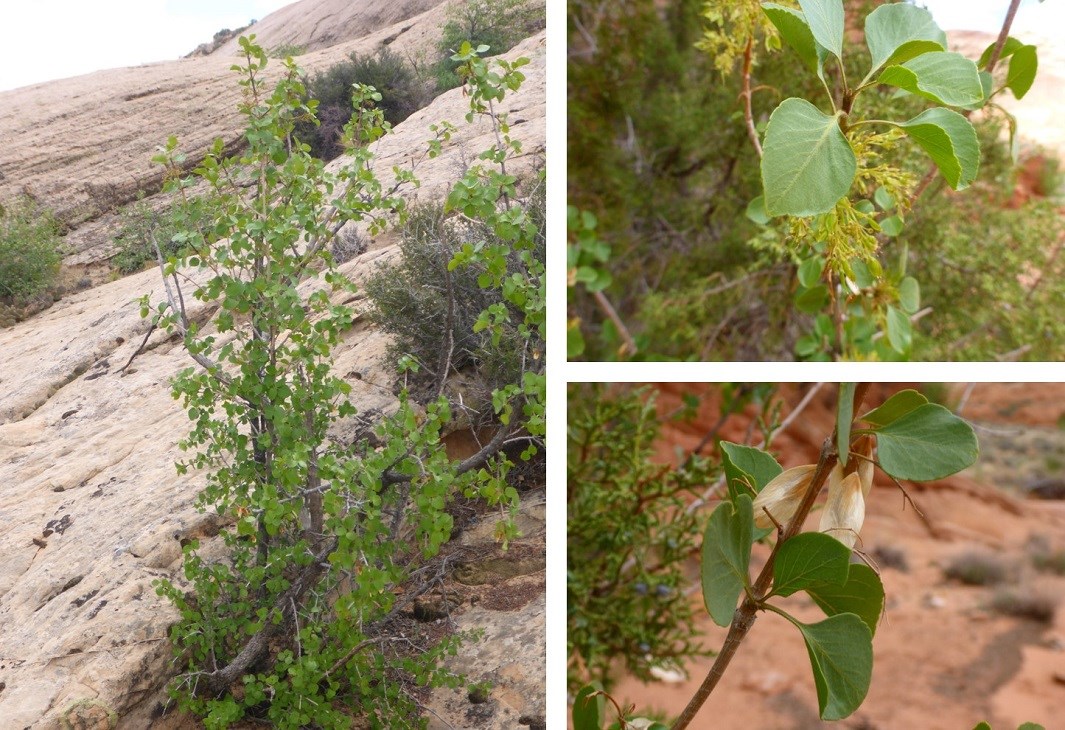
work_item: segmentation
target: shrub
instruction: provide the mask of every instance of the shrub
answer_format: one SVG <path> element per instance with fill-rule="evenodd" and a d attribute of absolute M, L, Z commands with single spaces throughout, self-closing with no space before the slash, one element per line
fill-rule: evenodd
<path fill-rule="evenodd" d="M 546 19 L 544 7 L 536 3 L 531 4 L 526 0 L 464 0 L 448 4 L 447 17 L 438 46 L 439 60 L 434 69 L 438 93 L 461 85 L 461 78 L 456 71 L 458 63 L 451 59 L 464 41 L 468 41 L 475 49 L 481 45 L 488 46 L 490 56 L 504 53 L 521 40 L 545 27 Z"/>
<path fill-rule="evenodd" d="M 297 57 L 306 53 L 306 46 L 299 44 L 281 44 L 270 50 L 269 54 L 271 58 L 276 58 L 281 59 L 289 57 Z"/>
<path fill-rule="evenodd" d="M 503 301 L 499 290 L 480 288 L 484 267 L 472 265 L 448 269 L 448 262 L 467 242 L 481 248 L 501 242 L 500 238 L 487 227 L 464 218 L 447 218 L 440 204 L 414 207 L 401 232 L 400 257 L 396 263 L 383 265 L 364 284 L 374 307 L 372 319 L 395 337 L 394 354 L 412 356 L 421 366 L 424 386 L 440 381 L 442 368 L 449 359 L 452 371 L 474 365 L 482 385 L 489 390 L 512 380 L 521 369 L 523 349 L 516 346 L 520 336 L 515 326 L 508 327 L 496 343 L 491 333 L 474 327 L 482 311 Z M 537 227 L 535 259 L 543 263 L 545 252 L 545 193 L 541 182 L 523 206 Z M 453 346 L 450 356 L 441 345 L 441 332 L 447 332 L 449 317 Z M 508 257 L 507 270 L 515 274 L 523 269 L 518 256 Z M 449 289 L 455 306 L 449 308 Z"/>
<path fill-rule="evenodd" d="M 306 119 L 296 126 L 296 136 L 311 146 L 311 153 L 320 159 L 332 160 L 344 152 L 340 140 L 340 132 L 353 115 L 352 98 L 352 84 L 357 83 L 373 86 L 382 97 L 376 107 L 383 112 L 386 121 L 394 125 L 406 119 L 410 114 L 426 105 L 431 99 L 429 92 L 412 67 L 399 55 L 387 48 L 382 48 L 373 55 L 360 56 L 353 52 L 346 61 L 337 64 L 305 81 L 307 97 L 318 101 L 318 126 Z"/>
<path fill-rule="evenodd" d="M 60 226 L 50 211 L 38 208 L 35 202 L 28 197 L 22 197 L 4 207 L 0 207 L 0 297 L 14 303 L 23 303 L 47 291 L 54 283 L 59 272 L 63 253 L 63 244 L 60 234 Z"/>
<path fill-rule="evenodd" d="M 141 297 L 141 315 L 181 339 L 195 365 L 181 370 L 169 384 L 191 420 L 191 430 L 179 445 L 188 457 L 176 464 L 179 473 L 202 469 L 206 483 L 196 505 L 227 517 L 224 559 L 209 562 L 195 539 L 184 547 L 184 583 L 160 578 L 154 585 L 182 615 L 169 634 L 185 671 L 169 687 L 181 706 L 203 717 L 206 728 L 225 728 L 245 718 L 283 728 L 324 727 L 419 728 L 425 725 L 414 687 L 457 686 L 462 680 L 440 664 L 465 636 L 438 636 L 412 631 L 402 612 L 432 584 L 446 561 L 438 553 L 454 527 L 446 504 L 457 494 L 483 497 L 489 505 L 517 511 L 517 490 L 503 482 L 512 463 L 501 450 L 523 431 L 543 443 L 543 370 L 526 370 L 492 397 L 497 423 L 492 438 L 477 453 L 461 461 L 449 459 L 440 438 L 452 419 L 450 402 L 441 397 L 417 411 L 401 392 L 398 412 L 377 422 L 373 435 L 345 445 L 329 437 L 336 421 L 356 415 L 349 385 L 336 372 L 331 354 L 356 315 L 333 295 L 354 295 L 355 285 L 338 272 L 324 249 L 339 225 L 367 220 L 372 233 L 383 229 L 385 215 L 403 207 L 403 201 L 384 192 L 373 171 L 373 152 L 364 145 L 354 147 L 350 160 L 331 171 L 291 137 L 295 118 L 314 115 L 301 101 L 299 70 L 289 58 L 272 94 L 260 83 L 268 55 L 242 36 L 245 65 L 234 67 L 243 77 L 248 146 L 239 158 L 223 159 L 225 144 L 219 138 L 191 177 L 183 177 L 176 137 L 170 137 L 154 161 L 167 167 L 167 192 L 180 196 L 183 252 L 166 263 L 166 301 Z M 516 250 L 533 248 L 523 211 L 498 209 L 514 186 L 494 187 L 474 179 L 475 165 L 451 193 L 456 200 L 468 194 L 485 204 L 470 215 L 499 231 Z M 357 114 L 344 135 L 364 143 L 387 133 L 381 113 L 371 107 L 372 88 L 355 87 Z M 481 69 L 471 86 L 471 104 L 519 85 L 512 68 L 497 76 Z M 519 315 L 543 337 L 542 272 L 537 273 L 538 297 L 527 296 Z M 190 321 L 184 303 L 192 298 L 214 306 L 208 323 Z M 483 286 L 500 287 L 509 303 L 515 288 L 493 277 Z M 184 192 L 198 182 L 207 189 L 202 197 L 188 201 Z M 496 531 L 505 542 L 517 532 L 512 520 Z M 201 272 L 194 280 L 176 276 L 179 268 Z M 307 278 L 317 278 L 322 287 L 300 287 Z M 508 161 L 519 141 L 502 153 Z"/>
<path fill-rule="evenodd" d="M 568 682 L 572 691 L 588 680 L 608 685 L 620 659 L 635 676 L 649 682 L 653 666 L 706 653 L 700 648 L 692 605 L 684 589 L 688 582 L 685 564 L 693 551 L 702 518 L 685 509 L 691 493 L 713 482 L 717 471 L 707 461 L 697 457 L 687 469 L 673 469 L 650 461 L 660 428 L 653 397 L 638 389 L 609 394 L 601 386 L 571 386 L 569 397 L 567 500 L 567 538 L 570 557 L 567 568 L 567 631 Z"/>
<path fill-rule="evenodd" d="M 344 226 L 336 235 L 330 245 L 330 253 L 337 265 L 348 261 L 365 252 L 368 247 L 368 243 L 353 226 Z"/>
<path fill-rule="evenodd" d="M 1002 559 L 990 554 L 979 552 L 966 552 L 955 557 L 944 570 L 944 575 L 949 579 L 956 580 L 967 585 L 977 585 L 984 586 L 1002 583 L 1007 580 L 1009 572 L 1008 566 Z"/>
<path fill-rule="evenodd" d="M 996 592 L 992 598 L 990 606 L 995 611 L 1002 614 L 1019 618 L 1028 619 L 1043 623 L 1050 623 L 1053 619 L 1057 606 L 1057 601 L 1052 596 L 1030 590 L 1016 591 L 1003 589 Z"/>
<path fill-rule="evenodd" d="M 153 234 L 165 259 L 176 254 L 180 251 L 180 244 L 175 239 L 178 229 L 168 212 L 157 211 L 146 201 L 141 200 L 123 209 L 120 214 L 121 221 L 119 231 L 114 238 L 117 250 L 110 260 L 115 269 L 124 274 L 135 273 L 145 268 L 146 264 L 156 264 L 157 257 L 152 238 Z"/>

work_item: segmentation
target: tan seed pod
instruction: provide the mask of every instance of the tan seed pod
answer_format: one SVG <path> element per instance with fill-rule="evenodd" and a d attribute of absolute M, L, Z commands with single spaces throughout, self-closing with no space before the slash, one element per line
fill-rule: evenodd
<path fill-rule="evenodd" d="M 753 503 L 755 525 L 764 529 L 774 526 L 766 512 L 766 510 L 782 525 L 789 521 L 794 515 L 811 480 L 817 464 L 810 464 L 787 469 L 768 483 L 755 498 Z"/>
<path fill-rule="evenodd" d="M 865 506 L 863 487 L 859 472 L 855 472 L 843 477 L 838 465 L 830 475 L 828 496 L 820 523 L 820 531 L 834 537 L 849 548 L 853 548 L 864 522 Z"/>
<path fill-rule="evenodd" d="M 872 455 L 874 444 L 874 437 L 865 435 L 854 442 L 853 449 L 854 453 L 866 458 L 858 458 L 857 474 L 859 474 L 862 487 L 863 496 L 867 498 L 872 487 L 874 471 L 874 464 L 872 460 Z"/>

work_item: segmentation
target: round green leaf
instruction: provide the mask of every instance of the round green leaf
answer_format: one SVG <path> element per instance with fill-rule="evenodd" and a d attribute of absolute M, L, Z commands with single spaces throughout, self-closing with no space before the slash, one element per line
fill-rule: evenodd
<path fill-rule="evenodd" d="M 748 203 L 745 214 L 748 219 L 757 224 L 763 226 L 768 224 L 770 219 L 766 212 L 765 207 L 764 197 L 759 195 Z"/>
<path fill-rule="evenodd" d="M 595 686 L 587 685 L 579 690 L 574 700 L 572 713 L 572 717 L 574 730 L 601 730 L 605 713 L 605 698 L 601 695 L 591 696 L 599 690 Z"/>
<path fill-rule="evenodd" d="M 976 461 L 979 451 L 975 433 L 969 424 L 941 405 L 928 403 L 914 409 L 887 424 L 876 428 L 878 462 L 885 472 L 898 479 L 925 481 L 946 477 L 968 467 Z"/>
<path fill-rule="evenodd" d="M 818 532 L 809 532 L 796 535 L 782 544 L 778 551 L 773 567 L 774 578 L 772 595 L 789 596 L 800 590 L 823 583 L 842 586 L 847 580 L 851 550 L 829 535 Z"/>
<path fill-rule="evenodd" d="M 931 158 L 948 183 L 956 190 L 964 189 L 974 180 L 979 169 L 980 155 L 979 143 L 974 129 L 967 119 L 958 113 L 947 109 L 933 108 L 899 125 Z"/>
<path fill-rule="evenodd" d="M 734 480 L 750 483 L 756 491 L 760 491 L 766 484 L 783 471 L 782 467 L 773 456 L 766 452 L 752 447 L 721 440 L 720 445 L 722 453 L 724 470 L 731 489 L 734 485 Z M 742 487 L 738 487 L 734 493 L 738 495 L 745 491 Z"/>
<path fill-rule="evenodd" d="M 800 292 L 795 299 L 796 308 L 800 311 L 809 314 L 816 314 L 826 307 L 829 301 L 829 293 L 827 287 L 823 285 L 818 285 Z"/>
<path fill-rule="evenodd" d="M 811 71 L 818 73 L 823 66 L 824 59 L 827 55 L 827 51 L 817 43 L 803 14 L 792 8 L 772 3 L 763 3 L 762 8 L 783 39 L 799 56 L 804 65 Z"/>
<path fill-rule="evenodd" d="M 882 186 L 877 188 L 874 194 L 874 199 L 877 205 L 883 210 L 892 210 L 895 206 L 895 201 L 884 186 Z M 888 6 L 880 6 L 883 7 L 890 7 Z"/>
<path fill-rule="evenodd" d="M 899 285 L 899 300 L 902 310 L 908 314 L 913 314 L 917 312 L 920 307 L 920 294 L 919 283 L 912 277 L 907 276 L 903 278 Z"/>
<path fill-rule="evenodd" d="M 819 583 L 807 588 L 807 592 L 817 605 L 829 616 L 847 613 L 856 614 L 867 626 L 874 636 L 884 604 L 885 595 L 883 585 L 877 573 L 864 564 L 857 563 L 849 566 L 849 572 L 843 584 Z"/>
<path fill-rule="evenodd" d="M 710 516 L 703 540 L 701 570 L 703 596 L 710 616 L 720 626 L 728 626 L 731 622 L 739 596 L 749 583 L 748 569 L 753 538 L 753 507 L 751 498 L 746 495 L 739 495 L 734 502 L 722 501 Z"/>
<path fill-rule="evenodd" d="M 927 398 L 916 390 L 908 389 L 894 394 L 880 406 L 862 416 L 860 420 L 870 423 L 876 426 L 883 426 L 895 420 L 922 405 L 928 403 Z"/>
<path fill-rule="evenodd" d="M 880 221 L 879 224 L 881 232 L 890 237 L 895 237 L 903 230 L 903 221 L 897 214 L 886 218 Z"/>
<path fill-rule="evenodd" d="M 952 106 L 966 106 L 980 101 L 984 96 L 976 64 L 959 53 L 940 51 L 923 54 L 900 65 L 887 66 L 881 74 L 877 82 L 894 86 L 940 103 Z"/>
<path fill-rule="evenodd" d="M 1012 55 L 1016 50 L 1025 44 L 1010 35 L 1005 42 L 998 61 L 1002 61 Z M 981 55 L 977 63 L 979 68 L 985 69 L 997 44 L 997 40 L 989 44 Z"/>
<path fill-rule="evenodd" d="M 886 315 L 888 341 L 894 350 L 900 353 L 907 353 L 912 345 L 912 326 L 907 315 L 895 307 L 888 305 Z"/>
<path fill-rule="evenodd" d="M 771 115 L 766 132 L 761 166 L 766 212 L 771 216 L 783 215 L 810 216 L 829 211 L 849 190 L 856 174 L 857 164 L 854 153 L 839 127 L 837 117 L 825 114 L 805 99 L 790 98 L 782 102 Z"/>
<path fill-rule="evenodd" d="M 859 707 L 866 697 L 870 684 L 873 660 L 871 638 L 871 633 L 867 625 L 856 614 L 844 613 L 830 617 L 819 623 L 810 625 L 794 622 L 803 634 L 815 679 L 821 720 L 838 720 L 848 717 Z"/>
<path fill-rule="evenodd" d="M 819 44 L 831 52 L 838 58 L 842 58 L 842 54 L 844 31 L 844 9 L 842 0 L 799 0 L 799 4 L 814 38 Z"/>
<path fill-rule="evenodd" d="M 1032 86 L 1037 72 L 1038 65 L 1037 50 L 1034 45 L 1024 45 L 1017 49 L 1010 58 L 1007 77 L 1004 85 L 1009 88 L 1018 100 L 1023 98 Z"/>
<path fill-rule="evenodd" d="M 865 37 L 872 59 L 871 74 L 886 64 L 901 64 L 926 52 L 943 51 L 948 47 L 946 35 L 935 22 L 930 12 L 907 3 L 893 3 L 880 6 L 867 16 L 865 23 Z"/>
<path fill-rule="evenodd" d="M 798 270 L 798 278 L 801 285 L 808 288 L 816 286 L 818 284 L 825 265 L 825 259 L 820 256 L 816 255 L 800 263 Z"/>

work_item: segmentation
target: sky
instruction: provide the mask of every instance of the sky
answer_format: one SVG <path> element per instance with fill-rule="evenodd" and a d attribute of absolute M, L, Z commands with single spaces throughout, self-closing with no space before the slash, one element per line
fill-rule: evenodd
<path fill-rule="evenodd" d="M 0 0 L 0 92 L 44 81 L 80 75 L 98 70 L 180 58 L 211 38 L 219 29 L 240 27 L 252 19 L 260 19 L 295 0 Z M 946 29 L 969 29 L 996 32 L 1000 26 L 1009 0 L 917 0 L 930 9 L 940 25 Z M 1031 32 L 1046 35 L 1065 29 L 1065 0 L 1023 0 L 1014 25 L 1015 33 Z"/>
<path fill-rule="evenodd" d="M 44 81 L 81 75 L 102 69 L 122 67 L 179 58 L 207 41 L 220 29 L 241 27 L 253 19 L 260 19 L 295 0 L 0 0 L 0 90 L 7 90 Z"/>
<path fill-rule="evenodd" d="M 947 30 L 958 29 L 996 32 L 1000 29 L 1009 4 L 1008 0 L 917 0 L 917 4 L 928 8 L 940 26 Z M 1065 0 L 1023 0 L 1014 21 L 1011 31 L 1015 33 L 1034 33 L 1046 36 L 1060 34 L 1065 27 Z"/>

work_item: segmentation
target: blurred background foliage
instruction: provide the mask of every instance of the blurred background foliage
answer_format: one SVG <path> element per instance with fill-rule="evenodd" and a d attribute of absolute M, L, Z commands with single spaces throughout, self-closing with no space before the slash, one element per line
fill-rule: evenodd
<path fill-rule="evenodd" d="M 582 359 L 793 360 L 797 339 L 810 330 L 813 317 L 794 308 L 798 254 L 786 248 L 782 224 L 759 225 L 746 217 L 747 204 L 760 193 L 759 160 L 743 128 L 738 32 L 749 25 L 752 0 L 618 0 L 569 0 L 568 128 L 569 204 L 596 217 L 595 236 L 610 250 L 598 282 L 610 282 L 599 295 L 575 282 L 572 254 L 569 296 L 571 331 L 579 328 Z M 1025 150 L 1015 165 L 999 118 L 975 118 L 984 155 L 977 184 L 957 194 L 936 178 L 920 198 L 899 236 L 885 241 L 878 255 L 883 263 L 904 263 L 921 284 L 923 305 L 932 310 L 914 324 L 914 360 L 1058 360 L 1065 356 L 1065 327 L 1059 314 L 1065 304 L 1064 265 L 1058 253 L 1065 235 L 1058 160 L 1046 150 Z M 754 119 L 761 132 L 774 106 L 791 95 L 820 100 L 818 80 L 804 72 L 790 49 L 779 49 L 758 30 L 752 79 Z M 867 117 L 905 118 L 925 108 L 922 101 L 883 90 L 862 95 L 860 113 Z M 845 54 L 849 73 L 868 67 L 868 53 L 856 28 L 851 29 Z M 921 177 L 927 169 L 927 159 L 915 145 L 901 144 L 895 163 Z M 879 2 L 847 2 L 849 24 L 858 24 Z M 1015 194 L 1019 169 L 1039 182 L 1024 195 Z M 618 320 L 608 317 L 597 297 L 611 302 Z M 616 322 L 631 331 L 631 344 Z"/>

